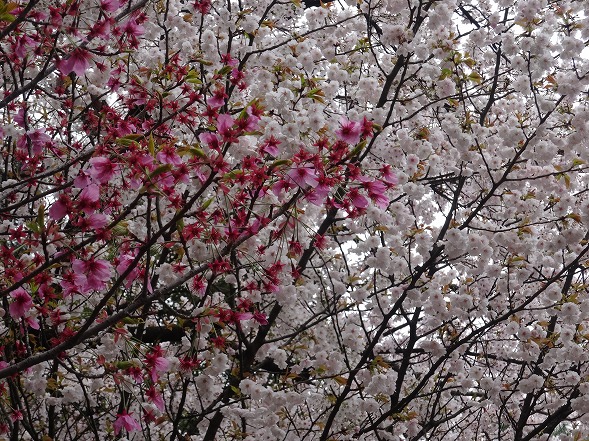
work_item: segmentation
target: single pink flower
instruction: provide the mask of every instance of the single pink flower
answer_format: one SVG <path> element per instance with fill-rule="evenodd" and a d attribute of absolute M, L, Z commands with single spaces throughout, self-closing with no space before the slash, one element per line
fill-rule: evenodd
<path fill-rule="evenodd" d="M 375 202 L 377 206 L 381 208 L 387 208 L 389 201 L 385 194 L 387 187 L 383 182 L 375 180 L 368 180 L 368 179 L 363 182 L 362 186 L 366 189 L 370 198 Z"/>
<path fill-rule="evenodd" d="M 104 214 L 100 213 L 93 213 L 93 214 L 89 216 L 85 219 L 87 227 L 90 229 L 97 230 L 106 226 L 108 222 L 108 218 Z"/>
<path fill-rule="evenodd" d="M 279 151 L 278 146 L 281 142 L 272 136 L 269 137 L 271 138 L 266 139 L 262 145 L 261 144 L 260 149 L 261 151 L 270 155 L 276 157 L 279 155 Z"/>
<path fill-rule="evenodd" d="M 32 38 L 27 35 L 23 35 L 16 38 L 16 43 L 14 49 L 14 53 L 20 58 L 24 58 L 31 47 L 32 48 L 38 46 L 38 44 Z"/>
<path fill-rule="evenodd" d="M 92 181 L 90 175 L 88 174 L 83 170 L 81 170 L 76 178 L 74 178 L 74 187 L 82 189 L 86 187 L 92 183 Z"/>
<path fill-rule="evenodd" d="M 164 401 L 162 395 L 157 391 L 153 385 L 151 385 L 149 389 L 145 392 L 146 396 L 147 397 L 149 402 L 153 403 L 156 406 L 160 412 L 163 412 L 165 408 Z"/>
<path fill-rule="evenodd" d="M 194 6 L 195 10 L 199 12 L 203 15 L 208 14 L 210 10 L 211 6 L 211 0 L 196 0 L 194 4 Z"/>
<path fill-rule="evenodd" d="M 101 213 L 94 213 L 88 217 L 88 222 L 90 227 L 95 230 L 105 227 L 108 223 L 108 219 L 107 216 Z"/>
<path fill-rule="evenodd" d="M 120 276 L 130 267 L 133 262 L 135 257 L 129 254 L 125 254 L 120 257 L 119 262 L 116 268 L 116 270 Z M 125 284 L 128 288 L 140 275 L 140 270 L 135 266 L 126 277 L 125 281 L 127 282 Z"/>
<path fill-rule="evenodd" d="M 217 108 L 223 106 L 225 103 L 225 99 L 229 97 L 228 96 L 223 87 L 222 87 L 215 89 L 215 90 L 212 97 L 208 98 L 207 103 L 209 106 Z"/>
<path fill-rule="evenodd" d="M 330 192 L 330 187 L 324 183 L 322 183 L 320 178 L 319 185 L 306 195 L 306 200 L 307 200 L 317 206 L 321 206 Z"/>
<path fill-rule="evenodd" d="M 93 290 L 101 290 L 106 286 L 106 282 L 111 278 L 112 265 L 106 260 L 92 258 L 84 262 L 83 260 L 75 259 L 72 263 L 72 267 L 75 273 L 74 278 L 81 292 L 87 292 Z"/>
<path fill-rule="evenodd" d="M 385 164 L 380 170 L 381 175 L 383 180 L 388 184 L 393 186 L 398 184 L 398 179 L 397 177 L 392 170 L 392 168 L 389 164 Z"/>
<path fill-rule="evenodd" d="M 79 76 L 83 76 L 88 69 L 93 56 L 87 50 L 80 48 L 75 48 L 66 60 L 62 60 L 57 64 L 61 72 L 66 75 L 70 74 L 72 72 Z"/>
<path fill-rule="evenodd" d="M 88 35 L 89 38 L 93 38 L 97 37 L 106 40 L 110 38 L 111 32 L 111 26 L 113 19 L 102 19 L 104 20 L 97 21 L 92 27 Z"/>
<path fill-rule="evenodd" d="M 261 312 L 258 311 L 253 314 L 253 319 L 261 325 L 268 325 L 267 315 Z"/>
<path fill-rule="evenodd" d="M 176 148 L 172 146 L 164 146 L 157 154 L 155 158 L 163 164 L 168 164 L 178 166 L 182 165 L 183 162 L 181 157 L 177 153 Z"/>
<path fill-rule="evenodd" d="M 69 213 L 71 206 L 71 200 L 66 194 L 62 193 L 59 196 L 56 202 L 53 203 L 49 209 L 49 216 L 53 219 L 57 221 L 62 219 Z"/>
<path fill-rule="evenodd" d="M 141 368 L 140 368 L 136 366 L 131 366 L 125 371 L 137 384 L 141 384 L 144 380 L 143 375 Z"/>
<path fill-rule="evenodd" d="M 39 130 L 36 130 L 28 134 L 31 141 L 32 146 L 32 150 L 35 155 L 40 155 L 46 147 L 50 147 L 53 143 L 53 141 L 51 137 L 45 133 L 43 129 Z"/>
<path fill-rule="evenodd" d="M 347 119 L 343 117 L 340 122 L 341 128 L 335 132 L 338 139 L 352 145 L 357 144 L 360 140 L 362 132 L 362 125 L 356 122 Z"/>
<path fill-rule="evenodd" d="M 25 128 L 26 124 L 26 117 L 25 119 L 26 112 L 24 107 L 21 107 L 19 111 L 14 115 L 13 119 L 16 124 L 21 128 Z"/>
<path fill-rule="evenodd" d="M 225 139 L 230 138 L 233 134 L 232 128 L 234 124 L 234 118 L 227 114 L 220 114 L 217 118 L 217 132 Z"/>
<path fill-rule="evenodd" d="M 287 174 L 288 177 L 300 187 L 304 188 L 307 186 L 314 188 L 318 186 L 319 182 L 316 173 L 315 169 L 311 167 L 297 167 L 291 169 Z"/>
<path fill-rule="evenodd" d="M 284 190 L 285 191 L 289 191 L 292 187 L 293 189 L 294 185 L 293 182 L 285 180 L 280 180 L 276 182 L 276 183 L 272 185 L 271 190 L 273 194 L 277 197 L 279 197 L 281 192 Z"/>
<path fill-rule="evenodd" d="M 374 125 L 372 121 L 370 121 L 365 117 L 364 117 L 361 123 L 361 133 L 362 137 L 367 138 L 372 137 L 373 135 L 373 127 Z"/>
<path fill-rule="evenodd" d="M 40 326 L 38 320 L 34 317 L 29 316 L 25 317 L 26 324 L 31 328 L 35 330 L 39 330 L 40 328 Z"/>
<path fill-rule="evenodd" d="M 232 58 L 231 54 L 229 53 L 221 55 L 221 60 L 223 64 L 231 66 L 237 66 L 239 62 L 237 59 Z"/>
<path fill-rule="evenodd" d="M 120 8 L 121 2 L 118 0 L 101 0 L 100 4 L 102 9 L 106 12 L 114 12 Z"/>
<path fill-rule="evenodd" d="M 75 280 L 75 273 L 69 271 L 64 274 L 63 279 L 60 283 L 60 285 L 62 288 L 62 294 L 64 298 L 65 298 L 75 293 L 80 293 L 79 287 Z"/>
<path fill-rule="evenodd" d="M 22 411 L 17 409 L 18 410 L 13 410 L 10 415 L 10 418 L 12 422 L 23 420 L 23 415 Z"/>
<path fill-rule="evenodd" d="M 205 144 L 210 148 L 214 150 L 220 150 L 220 141 L 217 135 L 213 133 L 209 132 L 205 132 L 207 133 L 202 133 L 199 135 L 199 139 L 202 144 Z"/>
<path fill-rule="evenodd" d="M 367 207 L 368 205 L 368 201 L 364 196 L 360 194 L 358 189 L 356 188 L 351 188 L 348 193 L 348 197 L 354 206 L 355 207 L 359 209 L 363 209 Z"/>
<path fill-rule="evenodd" d="M 94 184 L 91 184 L 86 187 L 81 191 L 80 195 L 80 199 L 84 199 L 89 201 L 91 202 L 95 202 L 99 200 L 100 196 L 100 192 L 98 186 Z"/>
<path fill-rule="evenodd" d="M 163 357 L 164 353 L 159 346 L 155 346 L 150 353 L 146 354 L 144 362 L 147 367 L 147 369 L 152 381 L 155 382 L 159 379 L 159 374 L 166 372 L 169 368 L 169 361 Z"/>
<path fill-rule="evenodd" d="M 52 146 L 53 142 L 52 138 L 45 133 L 44 129 L 38 129 L 22 135 L 17 142 L 17 147 L 23 151 L 28 152 L 30 145 L 30 152 L 34 155 L 40 155 L 46 147 Z"/>
<path fill-rule="evenodd" d="M 92 214 L 98 207 L 98 202 L 100 198 L 100 193 L 98 185 L 94 184 L 90 184 L 81 191 L 79 197 L 77 201 L 77 208 L 87 214 Z"/>
<path fill-rule="evenodd" d="M 124 429 L 128 432 L 141 431 L 141 426 L 138 421 L 137 421 L 131 416 L 133 415 L 126 412 L 128 411 L 124 410 L 119 414 L 117 414 L 117 418 L 114 424 L 115 435 L 118 435 L 121 430 Z"/>
<path fill-rule="evenodd" d="M 13 300 L 9 307 L 9 312 L 12 318 L 16 320 L 16 319 L 23 318 L 32 306 L 32 298 L 23 288 L 19 288 L 15 290 L 9 295 L 13 298 Z"/>
<path fill-rule="evenodd" d="M 91 177 L 95 179 L 98 183 L 103 184 L 107 183 L 111 180 L 117 169 L 117 165 L 108 158 L 104 157 L 94 157 L 90 159 L 91 167 L 88 172 Z"/>
<path fill-rule="evenodd" d="M 136 37 L 141 36 L 145 32 L 145 28 L 137 22 L 137 17 L 132 17 L 124 24 L 122 28 L 124 33 L 129 36 Z"/>

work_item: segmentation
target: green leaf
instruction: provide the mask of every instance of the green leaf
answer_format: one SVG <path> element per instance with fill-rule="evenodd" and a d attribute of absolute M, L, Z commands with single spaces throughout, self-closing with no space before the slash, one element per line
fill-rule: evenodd
<path fill-rule="evenodd" d="M 27 228 L 31 231 L 38 234 L 41 231 L 36 221 L 32 221 L 27 223 L 26 224 Z"/>
<path fill-rule="evenodd" d="M 45 225 L 45 208 L 44 204 L 41 204 L 39 207 L 37 217 L 37 225 L 42 229 L 44 229 Z"/>
<path fill-rule="evenodd" d="M 305 94 L 305 97 L 310 98 L 314 101 L 318 102 L 323 103 L 325 102 L 324 98 L 325 96 L 322 90 L 318 88 L 314 88 L 309 91 Z"/>
<path fill-rule="evenodd" d="M 155 144 L 152 133 L 149 135 L 148 144 L 148 148 L 151 155 L 151 156 L 155 156 Z"/>
<path fill-rule="evenodd" d="M 578 158 L 574 158 L 573 161 L 573 167 L 580 166 L 580 165 L 584 165 L 586 162 Z"/>
<path fill-rule="evenodd" d="M 365 147 L 367 143 L 367 141 L 365 140 L 363 140 L 355 146 L 355 148 L 351 151 L 350 156 L 351 157 L 357 157 L 359 154 Z"/>
<path fill-rule="evenodd" d="M 451 69 L 447 68 L 442 68 L 441 74 L 439 78 L 441 80 L 445 79 L 446 78 L 451 77 L 453 73 Z"/>
<path fill-rule="evenodd" d="M 241 395 L 241 390 L 236 386 L 231 386 L 231 390 L 233 391 L 236 396 L 241 396 L 242 394 Z"/>
<path fill-rule="evenodd" d="M 282 166 L 283 165 L 288 165 L 292 164 L 292 161 L 287 159 L 280 159 L 282 160 L 277 160 L 273 162 L 272 163 L 270 166 L 271 169 Z"/>
<path fill-rule="evenodd" d="M 124 370 L 134 366 L 134 363 L 130 361 L 117 361 L 115 364 L 116 368 L 122 370 Z"/>
<path fill-rule="evenodd" d="M 172 170 L 172 164 L 163 164 L 155 169 L 154 171 L 148 174 L 148 178 L 152 179 L 160 175 L 170 171 Z"/>
<path fill-rule="evenodd" d="M 468 79 L 473 82 L 477 84 L 479 84 L 482 82 L 482 78 L 480 74 L 478 72 L 474 71 L 473 71 L 468 75 Z"/>
<path fill-rule="evenodd" d="M 133 134 L 135 135 L 128 135 L 124 137 L 118 138 L 115 141 L 116 144 L 127 147 L 133 145 L 138 145 L 137 139 L 142 139 L 143 135 L 139 135 Z"/>
<path fill-rule="evenodd" d="M 213 202 L 214 198 L 210 198 L 204 202 L 199 209 L 199 210 L 203 210 L 203 211 L 207 209 L 211 204 Z"/>
<path fill-rule="evenodd" d="M 118 223 L 113 227 L 111 229 L 112 234 L 116 236 L 125 236 L 129 233 L 128 226 L 128 222 L 124 221 Z"/>
<path fill-rule="evenodd" d="M 244 171 L 240 170 L 233 170 L 223 175 L 223 179 L 226 180 L 230 180 L 242 175 Z"/>
<path fill-rule="evenodd" d="M 12 22 L 14 21 L 16 17 L 13 15 L 9 13 L 1 13 L 0 16 L 0 21 L 8 22 Z"/>
<path fill-rule="evenodd" d="M 185 147 L 178 149 L 178 154 L 181 156 L 185 155 L 189 155 L 193 157 L 198 157 L 202 159 L 206 159 L 207 157 L 206 153 L 199 147 L 195 145 L 193 146 Z"/>
<path fill-rule="evenodd" d="M 190 69 L 185 78 L 185 81 L 192 84 L 202 84 L 202 82 L 199 75 L 194 69 Z"/>
<path fill-rule="evenodd" d="M 466 65 L 470 68 L 473 68 L 476 64 L 476 62 L 471 58 L 466 58 L 464 61 Z"/>
<path fill-rule="evenodd" d="M 224 67 L 217 71 L 216 70 L 216 75 L 224 76 L 230 73 L 233 69 L 233 67 L 231 66 L 224 66 Z"/>

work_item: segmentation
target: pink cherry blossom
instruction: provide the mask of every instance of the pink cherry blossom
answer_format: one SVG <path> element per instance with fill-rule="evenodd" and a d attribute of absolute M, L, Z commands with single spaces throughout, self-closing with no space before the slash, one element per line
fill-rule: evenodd
<path fill-rule="evenodd" d="M 239 61 L 233 58 L 230 53 L 225 54 L 221 55 L 221 62 L 226 65 L 233 66 L 237 66 L 239 62 Z"/>
<path fill-rule="evenodd" d="M 203 15 L 207 15 L 210 11 L 212 0 L 195 0 L 194 5 L 195 9 Z"/>
<path fill-rule="evenodd" d="M 347 196 L 355 207 L 359 209 L 363 209 L 367 207 L 368 205 L 368 200 L 361 194 L 357 188 L 353 188 L 351 189 L 350 189 Z"/>
<path fill-rule="evenodd" d="M 22 411 L 17 409 L 18 410 L 13 410 L 10 415 L 10 419 L 12 422 L 21 421 L 25 418 L 24 417 Z"/>
<path fill-rule="evenodd" d="M 25 34 L 18 38 L 14 49 L 14 53 L 20 58 L 24 58 L 30 48 L 36 47 L 39 44 L 29 36 Z"/>
<path fill-rule="evenodd" d="M 73 72 L 79 76 L 83 76 L 88 69 L 90 65 L 90 61 L 92 60 L 92 55 L 86 50 L 82 48 L 75 48 L 72 52 L 66 59 L 61 60 L 58 64 L 60 71 L 65 74 L 69 74 Z"/>
<path fill-rule="evenodd" d="M 340 124 L 341 128 L 335 132 L 338 139 L 352 145 L 356 144 L 360 141 L 360 137 L 362 133 L 362 126 L 360 123 L 349 120 L 346 118 L 342 117 Z"/>
<path fill-rule="evenodd" d="M 21 107 L 18 112 L 14 115 L 14 121 L 19 127 L 24 128 L 26 127 L 26 121 L 27 123 L 26 116 L 26 109 L 23 107 Z"/>
<path fill-rule="evenodd" d="M 26 324 L 32 329 L 37 330 L 41 329 L 40 328 L 40 326 L 39 322 L 36 317 L 30 316 L 26 316 L 25 319 Z"/>
<path fill-rule="evenodd" d="M 309 166 L 305 167 L 297 167 L 293 168 L 287 173 L 287 177 L 289 178 L 301 188 L 305 188 L 308 186 L 314 188 L 318 186 L 319 182 L 318 177 L 314 168 Z"/>
<path fill-rule="evenodd" d="M 253 314 L 253 319 L 261 325 L 266 325 L 268 324 L 267 315 L 259 311 L 258 311 Z"/>
<path fill-rule="evenodd" d="M 97 37 L 104 40 L 109 40 L 112 24 L 113 19 L 103 19 L 103 20 L 96 22 L 92 28 L 89 34 L 89 38 L 93 38 Z"/>
<path fill-rule="evenodd" d="M 90 258 L 92 259 L 85 260 L 75 259 L 72 263 L 72 267 L 75 272 L 75 280 L 81 292 L 87 292 L 93 290 L 100 290 L 104 289 L 108 280 L 110 280 L 112 270 L 112 266 L 107 260 Z"/>
<path fill-rule="evenodd" d="M 261 151 L 270 155 L 277 157 L 279 154 L 278 144 L 279 146 L 281 142 L 272 136 L 265 140 L 264 141 L 260 148 Z"/>
<path fill-rule="evenodd" d="M 39 155 L 42 153 L 45 148 L 50 147 L 53 143 L 53 141 L 49 135 L 47 135 L 43 129 L 39 129 L 32 132 L 28 134 L 32 144 L 32 150 L 34 154 Z"/>
<path fill-rule="evenodd" d="M 122 28 L 124 33 L 131 37 L 138 37 L 144 34 L 145 29 L 137 20 L 138 16 L 132 16 L 127 22 L 123 24 Z"/>
<path fill-rule="evenodd" d="M 101 8 L 106 12 L 114 12 L 119 9 L 121 4 L 120 0 L 101 0 L 100 3 Z"/>
<path fill-rule="evenodd" d="M 108 224 L 108 220 L 107 216 L 102 213 L 94 213 L 87 217 L 85 221 L 88 227 L 89 228 L 95 230 L 105 227 Z"/>
<path fill-rule="evenodd" d="M 276 183 L 272 185 L 271 190 L 273 194 L 277 197 L 279 197 L 282 191 L 288 191 L 292 188 L 293 188 L 295 184 L 292 181 L 288 180 L 280 180 L 276 182 Z"/>
<path fill-rule="evenodd" d="M 392 168 L 389 164 L 385 164 L 380 170 L 381 176 L 382 177 L 384 181 L 391 185 L 395 185 L 399 182 L 397 177 L 392 170 Z"/>
<path fill-rule="evenodd" d="M 87 214 L 91 214 L 97 209 L 97 203 L 100 198 L 100 191 L 98 185 L 94 184 L 90 184 L 81 191 L 77 200 L 77 207 Z"/>
<path fill-rule="evenodd" d="M 58 200 L 53 203 L 49 209 L 48 213 L 51 218 L 55 220 L 60 220 L 64 218 L 69 212 L 71 207 L 71 201 L 67 194 L 63 193 L 59 195 Z"/>
<path fill-rule="evenodd" d="M 159 375 L 167 371 L 170 365 L 168 360 L 163 356 L 164 354 L 162 350 L 159 346 L 155 346 L 152 351 L 146 354 L 144 362 L 148 372 L 152 381 L 155 382 L 159 379 Z"/>
<path fill-rule="evenodd" d="M 9 307 L 9 312 L 12 318 L 15 319 L 23 318 L 32 306 L 32 298 L 23 288 L 19 288 L 10 293 L 10 295 L 13 299 Z"/>
<path fill-rule="evenodd" d="M 74 187 L 78 188 L 83 189 L 91 184 L 92 182 L 91 176 L 83 170 L 81 170 L 79 174 L 74 179 L 73 184 L 74 182 Z"/>
<path fill-rule="evenodd" d="M 227 114 L 220 114 L 217 118 L 217 131 L 224 139 L 232 137 L 232 133 L 231 129 L 234 123 L 234 118 Z"/>
<path fill-rule="evenodd" d="M 156 158 L 163 164 L 169 164 L 173 165 L 178 166 L 182 164 L 182 158 L 178 154 L 174 146 L 165 146 L 157 153 Z"/>
<path fill-rule="evenodd" d="M 141 427 L 140 423 L 132 417 L 132 412 L 130 415 L 125 409 L 121 413 L 117 414 L 117 418 L 113 425 L 115 431 L 115 435 L 118 435 L 121 431 L 123 429 L 130 433 L 131 432 L 140 431 Z"/>
<path fill-rule="evenodd" d="M 17 146 L 20 150 L 24 151 L 28 151 L 30 146 L 30 152 L 35 156 L 41 155 L 44 151 L 44 150 L 53 145 L 53 141 L 51 137 L 45 133 L 45 129 L 37 129 L 22 135 L 17 142 Z"/>
<path fill-rule="evenodd" d="M 220 140 L 218 136 L 214 133 L 208 132 L 207 132 L 199 134 L 199 139 L 201 143 L 205 144 L 210 148 L 215 150 L 219 150 L 220 146 Z"/>
<path fill-rule="evenodd" d="M 162 395 L 157 390 L 154 385 L 151 385 L 147 391 L 145 392 L 146 396 L 148 399 L 148 401 L 154 404 L 160 412 L 164 412 L 165 406 L 164 401 Z"/>
<path fill-rule="evenodd" d="M 378 207 L 382 208 L 386 208 L 388 204 L 389 200 L 385 194 L 387 187 L 383 182 L 376 180 L 364 179 L 362 184 L 363 188 L 367 191 L 369 197 L 375 202 Z"/>
<path fill-rule="evenodd" d="M 91 169 L 90 167 L 89 174 L 99 183 L 104 184 L 109 182 L 112 178 L 117 170 L 117 166 L 109 158 L 103 157 L 94 157 L 90 159 Z"/>
<path fill-rule="evenodd" d="M 229 97 L 228 96 L 225 91 L 225 89 L 221 87 L 222 88 L 218 88 L 213 92 L 213 96 L 208 99 L 208 104 L 213 107 L 221 107 L 225 103 L 225 99 Z"/>

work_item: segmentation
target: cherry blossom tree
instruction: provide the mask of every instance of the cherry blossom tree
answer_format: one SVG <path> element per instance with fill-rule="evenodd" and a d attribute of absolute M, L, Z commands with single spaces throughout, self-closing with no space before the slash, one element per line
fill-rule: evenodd
<path fill-rule="evenodd" d="M 339 0 L 331 3 L 293 0 L 0 0 L 0 66 L 3 88 L 0 98 L 1 179 L 0 186 L 0 440 L 245 440 L 580 440 L 589 438 L 589 174 L 588 70 L 589 2 L 577 0 Z"/>

